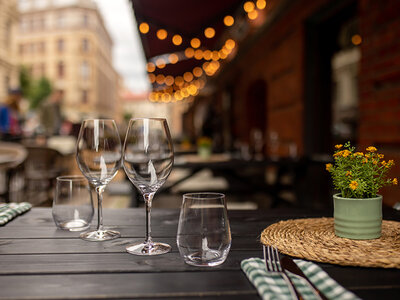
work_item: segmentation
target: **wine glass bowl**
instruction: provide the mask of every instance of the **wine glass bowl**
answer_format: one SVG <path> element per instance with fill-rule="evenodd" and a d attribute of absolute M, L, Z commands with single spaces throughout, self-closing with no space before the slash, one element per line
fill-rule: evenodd
<path fill-rule="evenodd" d="M 163 254 L 169 252 L 171 248 L 168 244 L 153 242 L 151 236 L 150 216 L 153 196 L 166 181 L 172 169 L 174 157 L 172 141 L 166 119 L 159 118 L 142 118 L 140 119 L 131 119 L 128 126 L 123 148 L 123 166 L 128 178 L 143 196 L 146 206 L 146 237 L 144 242 L 140 242 L 129 246 L 126 249 L 129 253 L 139 255 L 154 255 Z"/>
<path fill-rule="evenodd" d="M 121 143 L 117 127 L 114 120 L 104 119 L 83 120 L 81 127 L 77 143 L 76 159 L 79 167 L 82 173 L 88 180 L 94 188 L 98 197 L 98 221 L 97 230 L 90 232 L 82 233 L 80 238 L 91 241 L 102 241 L 114 239 L 120 237 L 120 233 L 116 231 L 104 229 L 103 225 L 102 208 L 102 195 L 107 185 L 114 177 L 117 173 L 121 165 L 122 153 Z"/>

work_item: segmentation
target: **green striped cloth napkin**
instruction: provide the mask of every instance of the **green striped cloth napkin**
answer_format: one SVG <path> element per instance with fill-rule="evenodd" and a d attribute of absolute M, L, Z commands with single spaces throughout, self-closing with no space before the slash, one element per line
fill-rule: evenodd
<path fill-rule="evenodd" d="M 14 203 L 0 204 L 0 226 L 4 225 L 17 216 L 29 210 L 32 206 L 30 203 L 26 202 L 21 202 L 23 203 Z"/>
<path fill-rule="evenodd" d="M 251 259 L 246 259 L 241 262 L 241 267 L 249 279 L 257 289 L 259 294 L 264 300 L 269 299 L 292 299 L 289 289 L 284 279 L 279 274 L 267 272 L 265 265 L 264 260 L 257 258 L 249 258 Z M 305 274 L 318 288 L 328 299 L 360 299 L 354 294 L 344 288 L 331 278 L 330 278 L 328 274 L 315 264 L 311 262 L 302 260 L 293 260 Z M 290 273 L 290 278 L 303 298 L 308 300 L 319 299 L 313 292 L 306 280 L 294 274 Z"/>

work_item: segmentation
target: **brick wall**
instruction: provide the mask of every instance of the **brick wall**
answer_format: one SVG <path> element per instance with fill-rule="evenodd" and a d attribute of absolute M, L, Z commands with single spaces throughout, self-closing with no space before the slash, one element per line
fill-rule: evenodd
<path fill-rule="evenodd" d="M 359 83 L 360 98 L 359 143 L 362 148 L 368 145 L 375 145 L 385 154 L 388 159 L 395 159 L 397 165 L 390 175 L 400 177 L 400 1 L 392 0 L 381 1 L 367 0 L 360 0 L 359 5 L 360 30 L 363 40 L 361 47 L 362 56 Z M 391 187 L 383 190 L 385 203 L 392 205 L 400 200 L 400 187 Z"/>

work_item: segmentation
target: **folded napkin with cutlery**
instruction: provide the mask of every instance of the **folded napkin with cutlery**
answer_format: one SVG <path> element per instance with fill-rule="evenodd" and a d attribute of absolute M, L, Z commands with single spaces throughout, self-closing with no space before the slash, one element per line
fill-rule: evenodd
<path fill-rule="evenodd" d="M 246 275 L 256 288 L 263 299 L 292 299 L 290 290 L 282 276 L 276 273 L 272 273 L 267 271 L 264 260 L 257 258 L 250 258 L 242 261 L 240 266 Z M 311 262 L 298 259 L 294 260 L 294 261 L 301 270 L 328 299 L 360 299 L 356 295 L 342 287 L 317 265 Z M 320 299 L 313 291 L 311 287 L 305 279 L 288 272 L 290 277 L 296 288 L 301 295 L 303 299 Z"/>
<path fill-rule="evenodd" d="M 4 225 L 17 216 L 29 210 L 32 206 L 30 203 L 26 202 L 21 202 L 23 203 L 12 203 L 0 204 L 0 226 Z"/>

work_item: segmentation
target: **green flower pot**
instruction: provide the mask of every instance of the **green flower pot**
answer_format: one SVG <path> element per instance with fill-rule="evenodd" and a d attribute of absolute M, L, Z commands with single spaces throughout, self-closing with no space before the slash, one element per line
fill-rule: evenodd
<path fill-rule="evenodd" d="M 335 234 L 340 237 L 359 240 L 374 239 L 381 237 L 382 213 L 382 196 L 380 195 L 374 198 L 365 198 L 361 199 L 347 198 L 340 197 L 338 193 L 333 196 L 334 202 L 334 224 Z"/>

